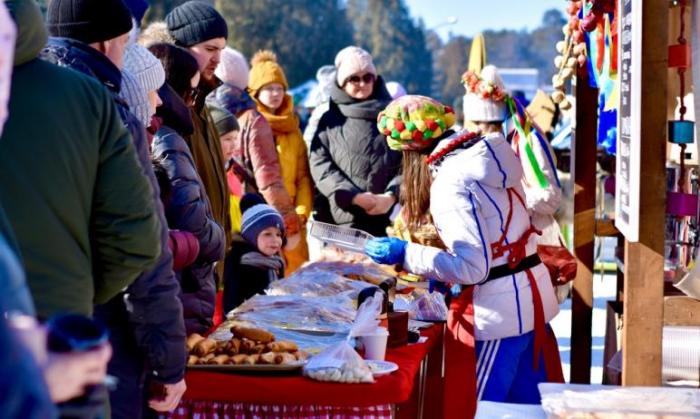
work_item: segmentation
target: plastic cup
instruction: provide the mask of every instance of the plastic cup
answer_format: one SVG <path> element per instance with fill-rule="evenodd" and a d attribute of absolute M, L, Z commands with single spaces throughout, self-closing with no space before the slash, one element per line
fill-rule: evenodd
<path fill-rule="evenodd" d="M 378 328 L 376 332 L 377 333 L 365 335 L 360 337 L 361 342 L 364 348 L 364 358 L 370 360 L 378 360 L 382 361 L 385 359 L 388 337 L 388 331 L 384 328 Z"/>

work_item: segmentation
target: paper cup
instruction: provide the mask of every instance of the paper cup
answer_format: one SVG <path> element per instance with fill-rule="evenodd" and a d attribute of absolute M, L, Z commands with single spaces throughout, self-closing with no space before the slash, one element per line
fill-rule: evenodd
<path fill-rule="evenodd" d="M 388 331 L 383 328 L 379 328 L 377 332 L 373 334 L 359 337 L 364 348 L 364 358 L 370 360 L 384 360 L 386 352 L 388 337 Z"/>

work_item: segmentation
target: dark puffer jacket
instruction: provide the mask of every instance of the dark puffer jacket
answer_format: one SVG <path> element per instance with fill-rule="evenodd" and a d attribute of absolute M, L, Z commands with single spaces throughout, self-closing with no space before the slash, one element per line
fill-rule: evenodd
<path fill-rule="evenodd" d="M 180 291 L 178 282 L 172 270 L 172 255 L 167 245 L 168 229 L 159 195 L 159 188 L 152 167 L 145 129 L 118 96 L 121 83 L 121 72 L 102 53 L 79 41 L 63 38 L 50 38 L 47 46 L 42 53 L 42 59 L 82 72 L 98 80 L 112 93 L 123 121 L 133 138 L 140 163 L 151 185 L 152 196 L 160 222 L 160 244 L 161 256 L 154 267 L 142 273 L 123 293 L 116 296 L 106 304 L 96 307 L 94 315 L 104 321 L 112 331 L 115 354 L 110 364 L 110 372 L 119 376 L 119 371 L 112 371 L 112 365 L 119 361 L 120 351 L 124 354 L 130 352 L 130 348 L 119 348 L 114 343 L 130 341 L 117 333 L 133 333 L 139 349 L 148 362 L 150 375 L 162 383 L 174 383 L 183 379 L 186 360 L 184 344 L 185 332 L 181 302 L 177 297 Z"/>
<path fill-rule="evenodd" d="M 373 94 L 368 99 L 361 101 L 352 98 L 334 83 L 331 89 L 331 99 L 327 105 L 328 109 L 320 119 L 310 147 L 310 169 L 318 191 L 314 204 L 315 216 L 317 220 L 361 229 L 373 235 L 386 236 L 385 228 L 389 225 L 389 214 L 374 216 L 367 215 L 363 209 L 352 204 L 353 199 L 358 193 L 368 192 L 379 194 L 392 191 L 398 198 L 400 179 L 401 154 L 389 148 L 384 136 L 379 133 L 376 124 L 377 115 L 392 100 L 380 76 L 375 83 Z"/>
<path fill-rule="evenodd" d="M 193 233 L 200 243 L 200 252 L 195 262 L 176 274 L 180 280 L 185 321 L 186 333 L 204 333 L 212 326 L 216 289 L 214 273 L 214 263 L 224 257 L 225 245 L 225 235 L 222 227 L 215 222 L 207 196 L 190 151 L 182 135 L 192 134 L 192 125 L 189 109 L 170 87 L 166 83 L 159 92 L 164 104 L 158 108 L 157 115 L 163 119 L 163 126 L 156 132 L 152 146 L 153 157 L 158 160 L 166 172 L 171 185 L 170 200 L 165 203 L 167 220 L 170 228 Z"/>

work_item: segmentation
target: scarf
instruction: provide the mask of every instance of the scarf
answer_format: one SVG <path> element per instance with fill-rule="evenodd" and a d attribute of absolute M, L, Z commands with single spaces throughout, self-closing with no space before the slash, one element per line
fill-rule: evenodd
<path fill-rule="evenodd" d="M 296 130 L 299 130 L 299 120 L 294 110 L 293 98 L 287 93 L 280 107 L 275 113 L 271 113 L 268 108 L 261 103 L 258 98 L 254 97 L 252 99 L 256 102 L 258 111 L 262 114 L 269 124 L 275 136 L 282 134 L 288 134 Z"/>
<path fill-rule="evenodd" d="M 266 256 L 257 251 L 252 251 L 242 255 L 240 264 L 250 266 L 257 268 L 268 270 L 268 279 L 270 283 L 279 279 L 279 273 L 284 271 L 285 266 L 284 261 L 280 255 Z"/>
<path fill-rule="evenodd" d="M 382 77 L 377 77 L 372 95 L 368 98 L 364 100 L 355 99 L 351 97 L 335 83 L 333 83 L 330 90 L 331 96 L 331 100 L 336 104 L 343 115 L 349 118 L 363 119 L 376 121 L 378 114 L 391 102 L 391 97 L 386 88 Z"/>

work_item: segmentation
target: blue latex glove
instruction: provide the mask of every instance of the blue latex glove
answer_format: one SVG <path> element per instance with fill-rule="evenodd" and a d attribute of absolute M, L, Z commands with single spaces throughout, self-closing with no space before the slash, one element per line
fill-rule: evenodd
<path fill-rule="evenodd" d="M 403 263 L 407 245 L 406 241 L 393 237 L 382 237 L 368 240 L 365 246 L 365 253 L 374 261 L 381 264 L 393 265 L 396 264 Z"/>

